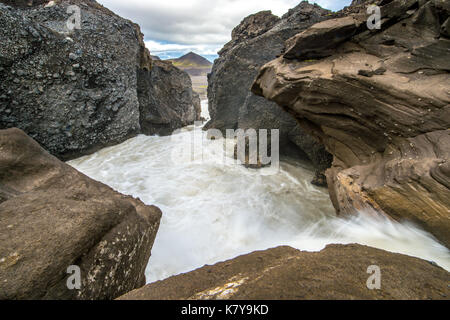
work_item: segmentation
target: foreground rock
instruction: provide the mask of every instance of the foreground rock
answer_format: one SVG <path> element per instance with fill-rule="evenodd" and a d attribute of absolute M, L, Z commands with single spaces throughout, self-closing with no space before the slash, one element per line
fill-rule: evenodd
<path fill-rule="evenodd" d="M 366 26 L 367 15 L 365 5 L 349 17 L 329 21 L 316 25 L 287 41 L 286 54 L 263 67 L 253 87 L 253 92 L 276 102 L 291 113 L 303 128 L 320 140 L 334 156 L 333 167 L 326 172 L 332 201 L 339 213 L 352 213 L 356 210 L 377 210 L 399 220 L 407 219 L 413 221 L 432 233 L 448 247 L 450 246 L 450 129 L 450 61 L 449 57 L 450 43 L 446 27 L 448 23 L 450 8 L 447 1 L 402 1 L 396 0 L 382 6 L 382 29 L 369 31 Z M 334 42 L 320 40 L 332 37 L 333 33 L 337 35 Z"/>
<path fill-rule="evenodd" d="M 170 135 L 174 130 L 191 124 L 200 119 L 201 111 L 201 103 L 199 95 L 193 91 L 191 79 L 187 73 L 173 66 L 171 62 L 167 62 L 154 59 L 152 71 L 150 73 L 144 70 L 139 72 L 138 96 L 142 107 L 140 111 L 140 120 L 141 132 L 148 135 L 158 134 L 161 135 Z"/>
<path fill-rule="evenodd" d="M 211 266 L 206 266 L 200 269 L 151 284 L 129 293 L 118 299 L 129 300 L 201 299 L 270 300 L 326 299 L 448 299 L 448 283 L 450 275 L 447 271 L 429 262 L 407 256 L 359 245 L 331 245 L 319 253 L 302 252 L 289 247 L 282 247 L 253 253 Z M 381 290 L 369 290 L 367 286 L 368 278 L 372 275 L 367 273 L 368 267 L 374 265 L 379 266 L 381 271 Z"/>
<path fill-rule="evenodd" d="M 108 187 L 87 177 L 50 155 L 22 131 L 17 129 L 0 130 L 0 299 L 112 299 L 145 284 L 144 272 L 149 258 L 152 245 L 158 229 L 161 213 L 158 208 L 144 205 L 141 201 L 119 194 Z M 69 290 L 66 284 L 69 275 L 66 270 L 72 265 L 81 267 L 81 290 Z"/>
<path fill-rule="evenodd" d="M 255 95 L 249 90 L 261 66 L 280 55 L 284 46 L 284 41 L 317 22 L 334 17 L 331 12 L 303 1 L 280 19 L 269 11 L 263 11 L 245 18 L 232 32 L 232 39 L 219 53 L 219 58 L 215 60 L 212 72 L 209 76 L 208 96 L 211 121 L 206 125 L 206 129 L 219 129 L 225 134 L 226 129 L 280 129 L 280 147 L 283 154 L 307 157 L 312 160 L 319 173 L 315 180 L 317 184 L 324 184 L 323 172 L 331 166 L 331 156 L 325 151 L 324 147 L 301 129 L 296 122 L 287 112 L 283 112 L 276 104 Z"/>
<path fill-rule="evenodd" d="M 18 127 L 35 139 L 47 150 L 61 159 L 71 159 L 123 141 L 141 132 L 141 117 L 153 112 L 154 104 L 145 104 L 149 100 L 144 98 L 156 91 L 146 79 L 151 78 L 152 61 L 143 41 L 139 26 L 114 14 L 93 0 L 74 0 L 70 1 L 56 1 L 52 4 L 47 4 L 42 1 L 20 1 L 14 4 L 24 9 L 8 7 L 0 3 L 0 40 L 2 44 L 0 48 L 0 129 Z M 74 16 L 68 8 L 75 4 L 80 10 L 80 25 L 69 28 L 67 21 Z M 185 113 L 195 110 L 191 99 L 191 106 L 175 106 L 171 109 L 189 108 L 181 114 L 175 114 L 173 122 L 178 123 Z M 184 92 L 175 88 L 176 101 L 191 98 L 183 96 Z M 170 82 L 164 81 L 166 93 L 171 90 Z"/>

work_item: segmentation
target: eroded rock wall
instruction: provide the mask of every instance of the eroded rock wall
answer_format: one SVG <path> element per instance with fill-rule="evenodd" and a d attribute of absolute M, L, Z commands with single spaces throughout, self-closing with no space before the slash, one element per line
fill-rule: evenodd
<path fill-rule="evenodd" d="M 450 40 L 447 31 L 450 8 L 449 1 L 375 1 L 381 7 L 382 29 L 367 30 L 367 1 L 354 8 L 351 15 L 317 24 L 287 41 L 285 55 L 264 65 L 253 86 L 253 92 L 273 101 L 292 114 L 302 127 L 322 142 L 334 157 L 333 167 L 327 171 L 330 194 L 337 211 L 341 214 L 373 209 L 399 220 L 406 219 L 420 225 L 432 233 L 448 247 L 450 243 L 450 130 L 450 75 Z"/>

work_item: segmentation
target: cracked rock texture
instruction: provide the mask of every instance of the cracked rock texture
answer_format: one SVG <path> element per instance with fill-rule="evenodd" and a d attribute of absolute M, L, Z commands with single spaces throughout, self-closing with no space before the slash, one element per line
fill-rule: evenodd
<path fill-rule="evenodd" d="M 89 178 L 49 154 L 21 130 L 15 128 L 0 131 L 0 299 L 113 299 L 145 284 L 145 271 L 161 217 L 161 211 L 153 206 L 147 206 L 139 200 L 119 194 L 107 186 Z M 81 270 L 81 290 L 69 290 L 66 284 L 69 276 L 67 270 L 70 265 L 78 265 Z"/>
<path fill-rule="evenodd" d="M 157 126 L 151 130 L 147 127 L 141 130 L 141 119 L 154 112 L 156 100 L 163 105 L 167 99 L 182 104 L 169 106 L 176 112 L 167 112 L 170 117 L 163 120 L 172 127 L 183 126 L 192 118 L 185 115 L 198 112 L 198 108 L 194 106 L 195 96 L 186 93 L 193 90 L 190 82 L 182 82 L 186 87 L 181 90 L 177 86 L 173 93 L 170 81 L 164 81 L 165 92 L 171 92 L 176 97 L 153 96 L 153 103 L 145 104 L 150 100 L 141 98 L 156 93 L 161 83 L 149 83 L 148 79 L 153 77 L 150 53 L 145 47 L 139 26 L 114 14 L 93 0 L 74 0 L 70 1 L 57 1 L 52 5 L 39 1 L 1 1 L 18 7 L 9 7 L 0 3 L 0 40 L 2 44 L 0 48 L 0 129 L 18 127 L 35 139 L 48 151 L 62 160 L 72 159 L 121 142 L 142 132 L 160 133 Z M 72 14 L 67 12 L 69 5 L 77 5 L 80 9 L 80 29 L 69 30 L 67 23 Z M 174 70 L 169 76 L 173 79 L 180 73 Z"/>
<path fill-rule="evenodd" d="M 315 25 L 287 41 L 285 54 L 265 65 L 261 70 L 252 88 L 253 92 L 275 102 L 293 115 L 303 128 L 322 142 L 334 157 L 333 166 L 326 173 L 332 201 L 340 214 L 352 213 L 358 210 L 376 210 L 398 220 L 408 219 L 431 232 L 448 247 L 450 246 L 450 106 L 450 41 L 447 31 L 450 8 L 450 1 L 436 1 L 394 0 L 370 2 L 381 6 L 382 29 L 368 30 L 366 25 L 367 15 L 365 1 L 358 1 L 347 16 Z"/>
<path fill-rule="evenodd" d="M 403 300 L 424 299 L 448 299 L 448 283 L 450 275 L 447 271 L 427 261 L 360 245 L 330 245 L 320 252 L 304 252 L 288 247 L 282 247 L 256 252 L 187 273 L 156 282 L 131 292 L 119 298 L 123 300 L 164 300 L 169 299 L 194 300 L 263 300 L 334 299 L 399 299 Z M 373 273 L 367 274 L 368 267 L 373 265 L 380 266 L 381 282 L 381 290 L 369 290 L 367 286 L 368 279 Z"/>
<path fill-rule="evenodd" d="M 332 158 L 321 144 L 305 132 L 290 115 L 282 110 L 274 103 L 266 100 L 253 94 L 250 89 L 260 67 L 281 54 L 286 40 L 317 22 L 333 17 L 332 12 L 302 1 L 298 6 L 292 9 L 281 18 L 274 15 L 269 11 L 263 11 L 245 18 L 232 32 L 232 39 L 219 53 L 219 58 L 215 60 L 213 68 L 208 80 L 208 96 L 211 119 L 204 129 L 220 129 L 225 136 L 227 129 L 280 129 L 280 147 L 282 154 L 294 155 L 309 158 L 317 169 L 315 183 L 321 185 L 326 183 L 323 174 L 324 170 L 330 167 Z"/>

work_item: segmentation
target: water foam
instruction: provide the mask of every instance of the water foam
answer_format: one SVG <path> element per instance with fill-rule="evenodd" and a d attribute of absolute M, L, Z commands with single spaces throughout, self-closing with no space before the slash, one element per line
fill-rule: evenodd
<path fill-rule="evenodd" d="M 399 223 L 364 213 L 346 219 L 337 217 L 325 189 L 314 187 L 309 183 L 314 176 L 309 164 L 282 160 L 279 174 L 265 174 L 264 170 L 247 169 L 236 164 L 230 155 L 224 162 L 221 151 L 225 141 L 227 150 L 232 152 L 233 144 L 225 140 L 207 141 L 203 147 L 203 152 L 173 161 L 174 150 L 184 147 L 191 138 L 193 125 L 170 137 L 146 136 L 141 135 L 116 146 L 104 149 L 94 154 L 68 163 L 92 178 L 107 184 L 122 193 L 139 197 L 144 203 L 157 205 L 164 213 L 146 273 L 148 282 L 155 281 L 254 251 L 284 245 L 288 245 L 302 250 L 317 251 L 332 243 L 358 243 L 433 261 L 450 271 L 450 251 L 439 243 L 428 233 L 409 223 Z"/>

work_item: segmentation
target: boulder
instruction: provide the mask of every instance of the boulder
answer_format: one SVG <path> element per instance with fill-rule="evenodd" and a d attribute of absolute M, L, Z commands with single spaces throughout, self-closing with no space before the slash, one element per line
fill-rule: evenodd
<path fill-rule="evenodd" d="M 164 300 L 168 299 L 195 300 L 297 300 L 322 299 L 326 300 L 383 299 L 412 299 L 448 299 L 448 283 L 450 276 L 448 272 L 432 263 L 415 258 L 355 244 L 349 245 L 330 245 L 320 252 L 304 252 L 288 247 L 282 247 L 256 252 L 210 266 L 206 266 L 197 270 L 153 283 L 122 296 L 119 300 Z M 379 266 L 380 276 L 380 289 L 373 288 L 372 277 Z"/>
<path fill-rule="evenodd" d="M 153 206 L 147 206 L 139 200 L 118 193 L 107 186 L 89 178 L 49 154 L 21 130 L 14 128 L 0 131 L 0 299 L 113 299 L 145 284 L 145 271 L 161 217 L 161 211 Z M 78 266 L 80 269 L 81 289 L 69 290 L 67 283 L 73 272 L 68 266 Z"/>
<path fill-rule="evenodd" d="M 277 103 L 292 114 L 302 127 L 321 141 L 334 156 L 333 167 L 326 172 L 332 201 L 339 214 L 351 214 L 358 210 L 375 210 L 398 220 L 412 221 L 432 233 L 448 247 L 450 243 L 450 192 L 449 188 L 450 122 L 450 62 L 449 58 L 450 40 L 441 32 L 449 16 L 449 12 L 440 1 L 407 1 L 393 0 L 381 7 L 383 21 L 381 30 L 367 30 L 364 23 L 348 41 L 336 45 L 334 53 L 329 57 L 311 60 L 302 55 L 304 45 L 319 54 L 322 47 L 326 56 L 330 55 L 329 44 L 320 42 L 304 44 L 304 36 L 323 29 L 314 26 L 286 42 L 292 48 L 287 58 L 282 56 L 266 64 L 261 70 L 252 88 L 253 92 Z M 360 11 L 341 19 L 358 19 L 367 12 L 364 5 Z M 378 1 L 379 6 L 387 1 Z"/>
<path fill-rule="evenodd" d="M 0 51 L 0 129 L 15 127 L 22 129 L 52 154 L 63 160 L 71 159 L 94 152 L 104 147 L 120 143 L 142 132 L 141 127 L 141 118 L 152 112 L 153 104 L 146 105 L 147 99 L 141 99 L 155 91 L 152 86 L 161 87 L 160 83 L 148 83 L 152 70 L 152 60 L 145 46 L 139 26 L 116 15 L 93 0 L 75 0 L 71 1 L 56 1 L 50 5 L 37 1 L 30 1 L 31 5 L 24 8 L 9 7 L 0 3 L 0 40 L 2 44 Z M 67 23 L 74 14 L 69 7 L 75 5 L 80 9 L 80 24 L 69 28 Z M 172 110 L 187 108 L 182 114 L 172 114 L 174 124 L 187 113 L 192 112 L 193 101 L 190 106 L 172 106 Z M 190 99 L 177 89 L 173 93 L 178 95 L 174 101 Z M 170 81 L 164 81 L 166 93 L 172 89 Z M 171 79 L 180 73 L 174 72 Z M 186 83 L 188 92 L 190 83 Z M 22 1 L 16 4 L 21 7 Z"/>
<path fill-rule="evenodd" d="M 138 95 L 141 107 L 140 114 L 140 120 L 141 132 L 148 135 L 170 135 L 174 130 L 191 124 L 200 119 L 201 111 L 201 103 L 199 95 L 193 91 L 191 79 L 189 75 L 176 67 L 170 62 L 155 60 L 151 72 L 141 71 L 138 74 Z"/>
<path fill-rule="evenodd" d="M 94 1 L 85 0 L 63 1 L 47 7 L 42 4 L 25 9 L 17 9 L 0 4 L 0 37 L 2 44 L 0 51 L 0 129 L 19 127 L 41 144 L 46 150 L 62 159 L 71 159 L 97 150 L 105 146 L 122 142 L 140 132 L 139 121 L 139 105 L 136 89 L 138 69 L 151 70 L 151 60 L 141 40 L 142 36 L 137 25 L 114 14 Z M 70 30 L 66 24 L 71 15 L 67 12 L 69 5 L 77 5 L 80 9 L 81 23 L 79 29 Z"/>
<path fill-rule="evenodd" d="M 281 18 L 274 15 L 269 11 L 263 11 L 245 18 L 232 32 L 232 39 L 219 53 L 219 58 L 215 60 L 212 71 L 208 78 L 208 89 L 209 111 L 212 120 L 206 124 L 205 129 L 220 129 L 225 136 L 227 129 L 280 129 L 280 150 L 282 154 L 306 158 L 311 160 L 319 172 L 317 182 L 324 181 L 323 173 L 331 164 L 331 157 L 320 143 L 303 131 L 289 114 L 280 109 L 276 104 L 255 95 L 250 91 L 251 86 L 258 73 L 260 67 L 282 53 L 285 41 L 315 23 L 334 17 L 333 13 L 329 11 L 303 1 L 296 7 L 292 9 Z"/>

